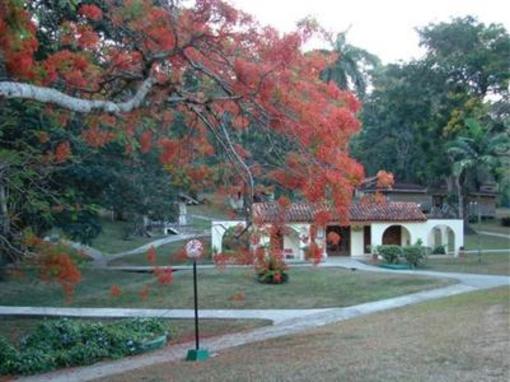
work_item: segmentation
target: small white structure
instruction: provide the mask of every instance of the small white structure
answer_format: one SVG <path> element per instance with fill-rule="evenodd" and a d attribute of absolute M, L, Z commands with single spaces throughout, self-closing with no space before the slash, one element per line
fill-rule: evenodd
<path fill-rule="evenodd" d="M 317 231 L 316 242 L 323 250 L 323 257 L 334 256 L 362 256 L 370 253 L 376 246 L 384 244 L 410 245 L 420 241 L 424 245 L 433 248 L 444 246 L 447 252 L 458 256 L 460 248 L 464 246 L 463 219 L 427 219 L 416 202 L 388 202 L 380 204 L 371 204 L 353 203 L 349 211 L 350 226 L 342 226 L 337 222 L 333 221 Z M 318 212 L 328 210 L 324 205 L 314 206 L 307 203 L 294 203 L 284 210 L 275 201 L 253 204 L 253 219 L 263 233 L 259 239 L 259 245 L 267 244 L 271 240 L 268 233 L 274 223 L 285 226 L 277 240 L 287 258 L 304 259 L 306 250 L 310 243 L 310 229 Z M 222 252 L 222 236 L 230 227 L 247 225 L 245 221 L 212 221 L 212 244 L 213 252 Z M 327 240 L 331 232 L 337 233 L 341 239 L 339 243 L 334 244 Z"/>
<path fill-rule="evenodd" d="M 183 226 L 187 225 L 187 207 L 185 202 L 184 201 L 180 201 L 178 204 L 179 213 L 178 220 L 178 224 L 179 226 Z"/>

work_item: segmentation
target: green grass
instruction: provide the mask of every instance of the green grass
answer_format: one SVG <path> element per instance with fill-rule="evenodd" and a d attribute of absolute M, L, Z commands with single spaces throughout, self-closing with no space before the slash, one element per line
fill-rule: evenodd
<path fill-rule="evenodd" d="M 505 238 L 486 235 L 465 235 L 464 241 L 464 245 L 465 249 L 470 250 L 478 249 L 478 243 L 480 238 L 481 248 L 484 249 L 510 249 L 510 239 Z"/>
<path fill-rule="evenodd" d="M 210 221 L 203 219 L 191 217 L 188 220 L 188 225 L 198 230 L 203 231 L 210 230 L 211 226 L 211 221 Z"/>
<path fill-rule="evenodd" d="M 164 245 L 156 248 L 157 255 L 156 260 L 156 265 L 164 266 L 173 265 L 191 264 L 191 261 L 184 256 L 183 250 L 188 240 L 181 240 Z M 126 256 L 113 260 L 108 264 L 112 266 L 146 266 L 151 265 L 147 260 L 147 252 L 140 253 Z M 212 263 L 210 255 L 207 250 L 210 246 L 210 238 L 201 238 L 201 240 L 205 246 L 204 256 L 197 262 L 202 263 Z"/>
<path fill-rule="evenodd" d="M 442 258 L 429 258 L 424 269 L 429 270 L 449 272 L 476 273 L 481 274 L 510 275 L 510 251 L 503 253 L 482 253 L 481 262 L 477 254 L 470 253 L 460 257 L 455 258 L 450 256 Z"/>
<path fill-rule="evenodd" d="M 254 319 L 250 320 L 226 319 L 201 319 L 200 324 L 200 332 L 201 338 L 205 338 L 224 334 L 252 329 L 266 325 L 270 325 L 272 321 L 266 320 L 258 320 Z M 0 317 L 0 336 L 4 336 L 13 343 L 17 342 L 34 329 L 41 323 L 46 320 L 53 320 L 56 318 L 22 318 Z M 167 330 L 171 335 L 169 343 L 174 344 L 191 341 L 194 339 L 194 320 L 182 319 L 167 319 L 165 322 L 167 326 Z M 98 321 L 107 322 L 112 320 L 102 319 L 90 319 L 90 321 Z"/>
<path fill-rule="evenodd" d="M 226 202 L 226 197 L 223 195 L 212 193 L 202 195 L 207 199 L 207 202 L 194 206 L 187 206 L 188 214 L 194 214 L 206 216 L 218 220 L 229 220 L 233 218 L 228 214 L 231 210 L 230 206 Z"/>
<path fill-rule="evenodd" d="M 505 227 L 501 225 L 501 223 L 500 219 L 493 219 L 489 220 L 483 220 L 481 224 L 475 223 L 471 223 L 470 227 L 476 230 L 494 232 L 499 233 L 506 234 L 510 235 L 510 227 Z"/>
<path fill-rule="evenodd" d="M 102 379 L 111 382 L 153 381 L 262 381 L 361 381 L 365 382 L 410 381 L 510 381 L 510 334 L 508 318 L 510 314 L 510 288 L 499 288 L 460 295 L 366 316 L 326 326 L 295 335 L 277 338 L 230 349 L 203 363 L 174 362 L 157 364 Z"/>
<path fill-rule="evenodd" d="M 251 268 L 220 270 L 212 269 L 199 271 L 199 288 L 200 304 L 201 308 L 219 309 L 228 308 L 255 309 L 278 308 L 313 308 L 347 306 L 396 296 L 447 285 L 452 281 L 422 277 L 346 270 L 342 269 L 307 268 L 291 269 L 289 283 L 281 285 L 267 285 L 256 282 Z M 148 274 L 101 270 L 84 270 L 83 280 L 77 287 L 73 300 L 67 305 L 61 287 L 40 281 L 33 277 L 28 277 L 1 282 L 0 305 L 29 306 L 116 307 L 179 308 L 193 308 L 192 271 L 175 271 L 173 283 L 168 286 L 160 286 L 152 275 Z M 110 295 L 110 288 L 114 283 L 123 290 L 121 296 L 116 298 Z M 139 292 L 148 285 L 149 287 L 148 299 L 142 299 Z"/>
<path fill-rule="evenodd" d="M 137 248 L 160 237 L 164 237 L 162 234 L 151 238 L 145 237 L 134 237 L 132 236 L 126 239 L 126 232 L 130 232 L 132 228 L 132 223 L 120 221 L 113 221 L 105 219 L 101 219 L 102 231 L 100 235 L 92 241 L 92 247 L 106 254 L 113 254 Z"/>

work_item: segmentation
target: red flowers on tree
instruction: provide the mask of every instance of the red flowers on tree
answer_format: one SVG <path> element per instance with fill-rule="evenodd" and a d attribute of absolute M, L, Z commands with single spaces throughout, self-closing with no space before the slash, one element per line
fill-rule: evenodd
<path fill-rule="evenodd" d="M 54 153 L 55 160 L 58 164 L 59 163 L 66 161 L 71 156 L 71 152 L 70 143 L 66 141 L 58 144 L 55 150 L 55 155 Z"/>
<path fill-rule="evenodd" d="M 95 5 L 91 4 L 85 4 L 80 6 L 78 13 L 84 16 L 93 21 L 98 21 L 102 19 L 103 15 L 103 14 L 100 8 Z"/>
<path fill-rule="evenodd" d="M 330 201 L 345 220 L 354 188 L 365 178 L 362 166 L 349 156 L 348 141 L 361 128 L 357 116 L 361 104 L 351 93 L 321 80 L 321 73 L 335 58 L 317 51 L 303 53 L 303 46 L 319 28 L 309 20 L 300 23 L 294 32 L 281 34 L 271 27 L 262 27 L 248 15 L 219 0 L 198 0 L 194 2 L 155 2 L 150 0 L 89 2 L 79 5 L 75 14 L 60 14 L 53 33 L 47 33 L 39 19 L 48 5 L 41 1 L 39 13 L 25 10 L 21 1 L 5 0 L 0 5 L 0 51 L 5 60 L 8 80 L 0 80 L 0 97 L 26 99 L 51 105 L 60 111 L 85 114 L 86 125 L 81 132 L 83 139 L 92 147 L 101 147 L 116 138 L 125 146 L 127 155 L 155 150 L 163 166 L 172 174 L 173 186 L 192 190 L 213 183 L 226 187 L 242 184 L 243 200 L 251 204 L 258 184 L 275 184 L 315 203 Z M 60 142 L 54 149 L 55 162 L 64 162 L 72 155 L 69 142 Z M 52 48 L 36 55 L 40 46 L 37 36 L 45 36 Z M 315 224 L 321 226 L 332 217 L 318 214 Z M 318 248 L 309 247 L 310 257 L 317 258 Z M 380 182 L 388 183 L 390 177 L 383 175 Z M 281 199 L 282 209 L 289 203 Z"/>

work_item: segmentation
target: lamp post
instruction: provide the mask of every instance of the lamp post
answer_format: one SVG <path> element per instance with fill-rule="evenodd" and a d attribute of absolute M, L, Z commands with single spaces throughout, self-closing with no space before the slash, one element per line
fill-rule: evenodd
<path fill-rule="evenodd" d="M 201 256 L 203 251 L 203 247 L 202 243 L 198 240 L 195 239 L 188 242 L 185 247 L 187 257 L 193 260 L 193 277 L 194 299 L 194 307 L 195 329 L 195 349 L 190 349 L 187 354 L 186 361 L 203 361 L 208 359 L 209 355 L 207 349 L 200 349 L 199 338 L 199 329 L 198 306 L 197 274 L 196 260 Z"/>

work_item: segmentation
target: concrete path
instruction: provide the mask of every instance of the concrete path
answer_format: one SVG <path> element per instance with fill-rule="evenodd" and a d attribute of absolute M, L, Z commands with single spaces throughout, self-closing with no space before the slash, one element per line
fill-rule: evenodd
<path fill-rule="evenodd" d="M 482 235 L 498 237 L 503 238 L 510 240 L 510 234 L 506 234 L 497 232 L 487 231 L 477 231 L 478 234 Z"/>
<path fill-rule="evenodd" d="M 439 278 L 448 278 L 456 280 L 462 285 L 478 289 L 483 289 L 506 285 L 510 286 L 510 276 L 496 275 L 487 275 L 466 273 L 446 272 L 429 271 L 419 270 L 393 270 L 385 268 L 377 267 L 367 264 L 356 259 L 345 257 L 347 258 L 337 258 L 329 260 L 322 265 L 322 264 L 318 266 L 338 266 L 346 268 L 364 270 L 362 271 L 381 272 L 392 273 L 432 277 Z M 439 291 L 446 288 L 440 288 L 436 291 Z"/>
<path fill-rule="evenodd" d="M 71 246 L 71 247 L 83 252 L 88 256 L 92 258 L 92 266 L 97 267 L 107 267 L 110 261 L 134 254 L 144 253 L 151 247 L 157 248 L 170 243 L 188 239 L 210 236 L 210 230 L 206 230 L 202 231 L 195 231 L 164 237 L 145 244 L 137 248 L 130 250 L 113 254 L 106 254 L 92 247 L 80 243 L 67 240 L 63 240 L 64 243 Z"/>
<path fill-rule="evenodd" d="M 421 275 L 425 276 L 456 279 L 460 283 L 445 287 L 343 308 L 320 309 L 310 310 L 251 310 L 243 313 L 239 310 L 201 311 L 201 317 L 206 318 L 208 313 L 211 318 L 240 318 L 264 318 L 273 320 L 274 325 L 260 328 L 247 332 L 236 333 L 203 340 L 203 347 L 208 348 L 212 353 L 238 346 L 281 336 L 294 334 L 329 324 L 374 313 L 406 306 L 422 302 L 473 291 L 501 286 L 510 286 L 510 277 L 504 276 L 476 275 L 476 274 L 402 270 L 397 271 L 375 267 L 350 258 L 336 258 L 319 266 L 325 267 L 344 267 L 352 269 L 358 269 L 366 271 Z M 192 348 L 194 344 L 188 343 L 183 345 L 171 346 L 156 352 L 134 357 L 113 361 L 104 362 L 89 366 L 59 371 L 21 379 L 25 381 L 88 381 L 159 363 L 182 360 L 185 356 L 187 349 Z M 181 311 L 182 318 L 188 318 L 189 311 Z M 0 312 L 7 312 L 6 308 L 15 309 L 14 307 L 0 307 Z M 25 314 L 30 313 L 31 308 L 17 308 L 27 310 Z M 171 310 L 166 310 L 165 313 L 168 318 Z M 10 310 L 10 314 L 16 311 Z"/>
<path fill-rule="evenodd" d="M 107 257 L 100 251 L 96 249 L 83 244 L 67 240 L 63 240 L 64 243 L 79 251 L 81 251 L 88 256 L 92 258 L 92 265 L 96 267 L 107 267 Z"/>
<path fill-rule="evenodd" d="M 131 250 L 115 254 L 109 255 L 107 258 L 109 262 L 113 260 L 121 258 L 127 256 L 146 252 L 151 247 L 157 248 L 164 245 L 174 242 L 201 237 L 205 237 L 210 235 L 210 229 L 205 231 L 197 232 L 191 232 L 189 233 L 170 236 L 155 240 L 139 247 Z"/>
<path fill-rule="evenodd" d="M 193 218 L 199 219 L 201 220 L 210 221 L 217 220 L 219 219 L 214 219 L 211 217 L 205 215 L 195 214 L 190 214 L 189 216 Z"/>
<path fill-rule="evenodd" d="M 144 309 L 110 308 L 79 308 L 45 307 L 30 307 L 0 306 L 0 316 L 39 317 L 71 317 L 94 318 L 121 318 L 150 317 L 170 319 L 194 319 L 194 310 L 190 309 Z M 274 325 L 290 319 L 301 318 L 315 314 L 328 312 L 337 308 L 325 308 L 323 309 L 213 309 L 200 309 L 200 318 L 207 319 L 259 319 L 272 321 Z"/>

